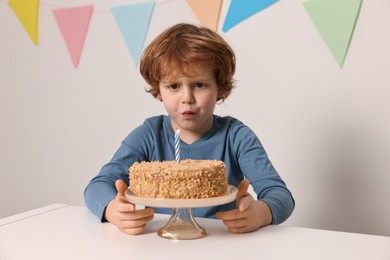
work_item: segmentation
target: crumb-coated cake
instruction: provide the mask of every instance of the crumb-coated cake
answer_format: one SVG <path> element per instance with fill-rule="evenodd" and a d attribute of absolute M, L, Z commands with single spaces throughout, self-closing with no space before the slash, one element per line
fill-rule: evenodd
<path fill-rule="evenodd" d="M 129 168 L 130 184 L 130 191 L 135 195 L 141 197 L 172 199 L 191 199 L 217 197 L 226 195 L 228 189 L 226 165 L 222 161 L 214 160 L 181 160 L 178 164 L 174 161 L 155 162 L 136 162 Z"/>

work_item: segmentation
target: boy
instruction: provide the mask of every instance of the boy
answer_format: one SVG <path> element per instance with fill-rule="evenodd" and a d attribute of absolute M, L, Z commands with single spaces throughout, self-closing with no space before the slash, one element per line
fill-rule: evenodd
<path fill-rule="evenodd" d="M 140 62 L 140 72 L 150 87 L 147 91 L 162 102 L 168 114 L 149 118 L 126 137 L 113 157 L 89 183 L 84 194 L 87 207 L 103 221 L 108 221 L 114 224 L 123 232 L 129 234 L 142 234 L 146 224 L 153 218 L 154 213 L 171 213 L 171 209 L 149 208 L 135 211 L 135 206 L 126 200 L 124 193 L 129 184 L 128 169 L 134 162 L 173 160 L 175 152 L 173 147 L 174 129 L 181 129 L 181 159 L 214 159 L 224 161 L 227 166 L 229 184 L 238 186 L 237 200 L 231 203 L 214 207 L 200 208 L 193 209 L 193 216 L 198 217 L 215 217 L 222 220 L 229 230 L 234 233 L 250 232 L 270 224 L 279 224 L 288 218 L 294 209 L 295 203 L 290 192 L 270 162 L 264 149 L 256 135 L 248 127 L 238 120 L 231 117 L 222 117 L 214 115 L 215 105 L 228 97 L 234 85 L 233 77 L 236 63 L 234 53 L 228 44 L 216 33 L 209 29 L 186 24 L 178 24 L 164 31 L 145 49 Z M 257 195 L 256 200 L 247 191 L 250 183 Z"/>

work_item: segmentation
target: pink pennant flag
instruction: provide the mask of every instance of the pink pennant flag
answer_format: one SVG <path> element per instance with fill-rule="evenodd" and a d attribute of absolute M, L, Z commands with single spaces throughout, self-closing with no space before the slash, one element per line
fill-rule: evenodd
<path fill-rule="evenodd" d="M 64 39 L 73 63 L 74 67 L 78 67 L 79 62 L 89 25 L 93 10 L 93 5 L 88 5 L 84 6 L 68 8 L 55 9 L 53 12 Z"/>

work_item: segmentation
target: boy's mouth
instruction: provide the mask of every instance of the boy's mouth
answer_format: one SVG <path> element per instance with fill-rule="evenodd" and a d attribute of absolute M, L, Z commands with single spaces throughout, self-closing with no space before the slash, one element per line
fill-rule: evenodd
<path fill-rule="evenodd" d="M 191 111 L 184 111 L 182 114 L 184 117 L 189 118 L 194 116 L 195 114 L 195 112 Z"/>

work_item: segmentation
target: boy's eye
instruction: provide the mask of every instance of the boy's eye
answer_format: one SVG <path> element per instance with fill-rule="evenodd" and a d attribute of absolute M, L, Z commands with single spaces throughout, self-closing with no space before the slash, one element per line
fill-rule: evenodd
<path fill-rule="evenodd" d="M 170 87 L 168 88 L 175 90 L 179 88 L 179 85 L 177 84 L 172 84 L 168 86 Z"/>
<path fill-rule="evenodd" d="M 199 83 L 195 83 L 194 86 L 198 88 L 201 88 L 205 86 L 205 84 L 203 83 L 197 82 Z"/>

